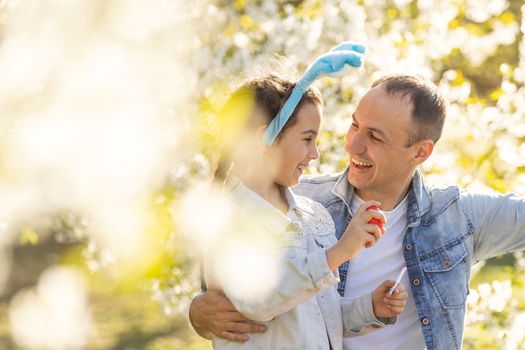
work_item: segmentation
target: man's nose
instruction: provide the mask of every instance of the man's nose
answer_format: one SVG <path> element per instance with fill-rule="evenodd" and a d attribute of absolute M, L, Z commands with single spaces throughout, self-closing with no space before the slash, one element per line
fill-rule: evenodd
<path fill-rule="evenodd" d="M 366 146 L 363 139 L 359 133 L 348 133 L 346 139 L 345 149 L 348 154 L 361 154 L 365 152 L 366 148 Z"/>

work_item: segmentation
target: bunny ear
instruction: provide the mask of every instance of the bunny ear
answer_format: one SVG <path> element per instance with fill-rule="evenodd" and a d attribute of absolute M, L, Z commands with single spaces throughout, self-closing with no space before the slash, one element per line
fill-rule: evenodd
<path fill-rule="evenodd" d="M 359 67 L 363 64 L 364 56 L 360 53 L 350 50 L 339 50 L 335 51 L 331 51 L 317 58 L 317 60 L 311 65 L 310 65 L 301 78 L 299 84 L 308 86 L 315 80 L 322 76 L 336 76 L 340 73 L 342 73 L 346 65 L 353 67 Z"/>
<path fill-rule="evenodd" d="M 326 60 L 330 63 L 330 67 L 327 71 L 322 72 L 329 75 L 333 73 L 337 73 L 343 70 L 346 64 L 353 67 L 360 67 L 363 63 L 364 59 L 364 55 L 355 51 L 351 50 L 339 50 L 337 51 L 333 51 L 326 55 Z"/>
<path fill-rule="evenodd" d="M 344 42 L 333 49 L 329 52 L 318 57 L 307 69 L 301 78 L 296 84 L 290 96 L 286 101 L 277 115 L 270 123 L 263 136 L 264 141 L 269 145 L 273 143 L 292 114 L 307 88 L 313 81 L 321 76 L 332 76 L 342 72 L 345 66 L 359 67 L 363 64 L 364 56 L 366 49 L 363 45 L 351 42 Z"/>
<path fill-rule="evenodd" d="M 340 51 L 345 50 L 354 51 L 365 55 L 367 50 L 365 46 L 359 43 L 350 41 L 348 41 L 340 44 L 332 49 L 331 51 Z"/>

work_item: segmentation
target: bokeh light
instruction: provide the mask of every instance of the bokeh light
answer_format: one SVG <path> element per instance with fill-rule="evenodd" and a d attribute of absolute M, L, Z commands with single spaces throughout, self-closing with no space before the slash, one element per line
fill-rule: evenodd
<path fill-rule="evenodd" d="M 72 269 L 62 268 L 53 268 L 43 273 L 36 288 L 19 291 L 12 300 L 9 311 L 9 318 L 12 332 L 17 344 L 30 348 L 47 349 L 82 349 L 86 343 L 91 324 L 90 315 L 87 303 L 87 287 L 83 275 L 79 272 Z"/>
<path fill-rule="evenodd" d="M 414 0 L 365 0 L 239 1 L 207 0 L 183 1 L 83 0 L 0 0 L 0 323 L 0 348 L 70 349 L 159 348 L 210 349 L 209 343 L 198 339 L 187 325 L 188 303 L 199 288 L 199 261 L 204 251 L 223 255 L 216 266 L 218 276 L 245 296 L 270 291 L 280 275 L 274 264 L 275 251 L 252 236 L 222 241 L 236 213 L 219 189 L 208 186 L 218 153 L 235 146 L 234 136 L 241 124 L 237 118 L 217 120 L 217 114 L 229 90 L 257 68 L 263 71 L 277 57 L 284 56 L 289 76 L 302 73 L 315 57 L 344 40 L 362 41 L 369 48 L 364 69 L 350 71 L 338 79 L 321 79 L 315 83 L 325 97 L 324 118 L 319 139 L 320 159 L 311 166 L 310 173 L 336 172 L 346 167 L 347 157 L 342 147 L 352 112 L 374 79 L 391 72 L 416 73 L 434 81 L 450 103 L 448 121 L 434 155 L 421 167 L 431 185 L 458 185 L 476 190 L 525 194 L 525 6 L 521 0 Z M 523 257 L 506 257 L 479 265 L 469 300 L 464 349 L 485 349 L 496 341 L 504 349 L 521 349 L 524 345 Z M 145 307 L 154 299 L 152 310 Z M 252 231 L 239 227 L 238 233 Z"/>

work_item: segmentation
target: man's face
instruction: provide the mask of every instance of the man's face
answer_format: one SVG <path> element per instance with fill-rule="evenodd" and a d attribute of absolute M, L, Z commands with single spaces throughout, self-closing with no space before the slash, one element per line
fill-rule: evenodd
<path fill-rule="evenodd" d="M 375 199 L 382 200 L 391 196 L 399 196 L 401 191 L 405 190 L 417 164 L 414 157 L 417 152 L 417 146 L 406 147 L 407 142 L 411 128 L 411 115 L 412 105 L 408 98 L 403 98 L 399 95 L 390 95 L 380 86 L 376 86 L 365 95 L 358 105 L 353 117 L 353 121 L 347 133 L 345 149 L 350 157 L 348 180 L 356 189 L 356 193 L 365 200 Z"/>

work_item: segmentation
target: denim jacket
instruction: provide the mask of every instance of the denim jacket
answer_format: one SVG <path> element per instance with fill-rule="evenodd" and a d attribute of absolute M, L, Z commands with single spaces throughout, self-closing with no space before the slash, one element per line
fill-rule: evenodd
<path fill-rule="evenodd" d="M 460 349 L 463 337 L 467 295 L 469 294 L 470 267 L 477 262 L 494 256 L 518 250 L 525 249 L 525 198 L 510 194 L 506 195 L 484 194 L 463 191 L 456 187 L 438 188 L 430 189 L 425 186 L 421 173 L 417 169 L 411 183 L 408 196 L 408 220 L 402 246 L 407 268 L 425 342 L 429 350 L 438 350 Z M 355 190 L 347 181 L 348 169 L 343 172 L 333 175 L 309 176 L 301 178 L 301 183 L 293 189 L 295 193 L 308 197 L 324 205 L 334 220 L 336 227 L 336 235 L 339 239 L 351 218 L 349 208 Z M 340 282 L 337 290 L 342 295 L 344 291 L 348 269 L 348 262 L 340 267 Z"/>

